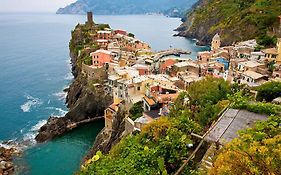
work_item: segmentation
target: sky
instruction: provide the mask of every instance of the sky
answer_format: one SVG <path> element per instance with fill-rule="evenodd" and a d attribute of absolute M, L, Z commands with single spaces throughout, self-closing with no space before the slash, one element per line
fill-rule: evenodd
<path fill-rule="evenodd" d="M 56 12 L 57 9 L 61 7 L 63 7 L 71 3 L 77 1 L 75 0 L 0 0 L 0 12 Z"/>

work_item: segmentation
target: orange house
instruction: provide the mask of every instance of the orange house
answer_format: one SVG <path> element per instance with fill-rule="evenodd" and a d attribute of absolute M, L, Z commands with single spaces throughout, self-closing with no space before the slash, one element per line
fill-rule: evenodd
<path fill-rule="evenodd" d="M 112 61 L 113 57 L 112 53 L 110 51 L 104 50 L 98 50 L 96 51 L 92 53 L 91 52 L 92 58 L 93 67 L 94 66 L 98 66 L 96 67 L 103 66 L 106 64 L 104 63 L 110 63 Z"/>
<path fill-rule="evenodd" d="M 167 73 L 165 72 L 175 64 L 178 62 L 174 59 L 172 58 L 168 58 L 170 59 L 163 60 L 160 64 L 160 73 Z"/>

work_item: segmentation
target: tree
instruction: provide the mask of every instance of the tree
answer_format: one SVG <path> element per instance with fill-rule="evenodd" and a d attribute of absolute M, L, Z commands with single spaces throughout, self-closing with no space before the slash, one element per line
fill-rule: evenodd
<path fill-rule="evenodd" d="M 227 145 L 223 149 L 217 157 L 214 163 L 214 167 L 207 174 L 214 175 L 222 175 L 226 174 L 233 175 L 239 175 L 243 174 L 252 175 L 262 175 L 264 174 L 277 175 L 281 174 L 280 166 L 281 162 L 281 128 L 279 125 L 281 121 L 281 116 L 272 116 L 268 121 L 262 122 L 258 122 L 253 128 L 240 132 L 240 137 L 237 139 L 235 139 Z"/>
<path fill-rule="evenodd" d="M 141 102 L 137 102 L 139 103 L 135 103 L 130 109 L 129 112 L 129 116 L 132 120 L 136 120 L 138 118 L 142 116 L 143 110 L 143 103 Z"/>
<path fill-rule="evenodd" d="M 134 38 L 136 36 L 132 33 L 128 33 L 128 36 Z"/>
<path fill-rule="evenodd" d="M 281 82 L 277 82 L 273 81 L 272 82 L 268 82 L 264 84 L 259 87 L 258 86 L 257 92 L 258 90 L 257 98 L 255 98 L 259 101 L 263 101 L 264 100 L 268 102 L 270 102 L 276 98 L 281 97 Z"/>

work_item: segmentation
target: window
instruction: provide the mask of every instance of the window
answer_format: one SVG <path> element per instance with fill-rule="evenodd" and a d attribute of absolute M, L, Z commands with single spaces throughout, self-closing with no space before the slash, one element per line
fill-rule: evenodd
<path fill-rule="evenodd" d="M 139 87 L 137 87 L 137 89 L 139 92 L 141 88 Z"/>

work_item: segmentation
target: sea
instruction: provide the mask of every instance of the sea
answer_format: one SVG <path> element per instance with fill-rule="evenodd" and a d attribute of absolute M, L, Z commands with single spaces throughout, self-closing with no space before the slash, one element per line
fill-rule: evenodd
<path fill-rule="evenodd" d="M 68 46 L 71 35 L 71 32 L 78 23 L 84 23 L 87 17 L 83 15 L 59 15 L 48 13 L 0 13 L 0 145 L 4 146 L 7 141 L 18 143 L 23 146 L 23 154 L 19 157 L 15 158 L 16 170 L 16 174 L 25 175 L 68 175 L 73 174 L 79 170 L 80 164 L 87 152 L 93 144 L 96 136 L 104 126 L 103 122 L 101 121 L 78 128 L 66 134 L 51 141 L 41 144 L 37 144 L 34 139 L 40 127 L 45 124 L 49 116 L 56 116 L 60 117 L 67 113 L 67 108 L 65 102 L 66 93 L 63 90 L 68 87 L 73 79 L 71 72 L 71 67 Z M 195 40 L 172 36 L 177 32 L 173 31 L 181 24 L 180 18 L 169 18 L 164 16 L 148 15 L 97 16 L 93 19 L 98 23 L 108 23 L 113 29 L 123 29 L 135 34 L 136 37 L 150 44 L 155 51 L 165 50 L 171 48 L 177 48 L 192 51 L 191 55 L 185 56 L 195 59 L 197 51 L 202 51 L 208 49 L 204 47 L 195 46 Z"/>

